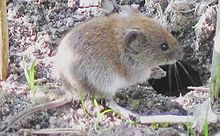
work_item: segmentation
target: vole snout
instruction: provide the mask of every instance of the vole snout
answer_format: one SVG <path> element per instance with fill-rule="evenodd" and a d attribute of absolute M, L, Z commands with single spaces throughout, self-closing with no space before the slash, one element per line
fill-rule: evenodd
<path fill-rule="evenodd" d="M 181 48 L 177 48 L 179 49 L 174 50 L 168 55 L 167 59 L 167 63 L 172 64 L 176 62 L 177 61 L 182 59 L 184 54 L 183 55 L 183 50 Z"/>

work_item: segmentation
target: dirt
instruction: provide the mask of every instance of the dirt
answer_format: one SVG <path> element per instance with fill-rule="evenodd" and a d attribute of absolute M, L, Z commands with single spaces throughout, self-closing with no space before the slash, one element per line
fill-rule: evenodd
<path fill-rule="evenodd" d="M 0 81 L 0 129 L 4 122 L 14 115 L 34 105 L 23 69 L 29 67 L 36 59 L 36 76 L 39 86 L 37 93 L 48 91 L 53 88 L 61 88 L 62 85 L 54 70 L 54 58 L 58 46 L 61 39 L 72 27 L 93 17 L 100 16 L 100 9 L 94 6 L 86 8 L 80 8 L 74 1 L 68 0 L 9 0 L 7 4 L 10 42 L 10 60 L 8 77 L 6 81 Z M 205 1 L 201 0 L 194 1 L 184 0 L 175 1 L 161 0 L 128 1 L 118 1 L 119 4 L 135 4 L 140 6 L 140 9 L 144 15 L 153 17 L 171 32 L 178 40 L 183 48 L 185 53 L 183 61 L 190 65 L 194 70 L 199 72 L 199 77 L 202 81 L 202 85 L 208 85 L 208 80 L 210 76 L 211 59 L 214 35 L 215 33 L 216 21 L 217 1 L 213 0 Z M 60 128 L 72 128 L 70 132 L 65 134 L 67 135 L 101 135 L 142 136 L 170 136 L 187 135 L 187 128 L 186 124 L 134 124 L 114 113 L 110 112 L 101 116 L 97 116 L 98 111 L 102 112 L 108 108 L 100 104 L 97 108 L 91 100 L 86 100 L 84 105 L 90 114 L 85 113 L 81 102 L 77 101 L 64 105 L 58 108 L 37 112 L 17 122 L 11 129 L 6 132 L 6 135 L 35 135 L 39 129 Z M 208 93 L 203 91 L 196 91 L 188 90 L 184 96 L 175 97 L 165 96 L 160 94 L 145 83 L 126 88 L 122 93 L 117 94 L 116 100 L 119 104 L 136 113 L 143 115 L 165 115 L 169 114 L 176 115 L 188 115 L 195 105 L 204 102 L 208 97 Z M 220 127 L 214 125 L 210 132 L 214 135 Z M 42 98 L 36 97 L 37 102 L 43 102 Z M 65 135 L 64 133 L 59 134 L 55 133 L 57 135 Z M 179 89 L 175 88 L 178 93 Z M 166 89 L 163 91 L 170 91 Z"/>

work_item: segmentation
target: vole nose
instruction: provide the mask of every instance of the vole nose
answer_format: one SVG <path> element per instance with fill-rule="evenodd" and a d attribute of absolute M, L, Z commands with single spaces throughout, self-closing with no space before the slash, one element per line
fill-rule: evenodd
<path fill-rule="evenodd" d="M 182 48 L 179 48 L 175 51 L 174 52 L 173 57 L 177 60 L 181 60 L 182 59 L 184 54 L 183 55 L 183 51 Z"/>
<path fill-rule="evenodd" d="M 179 49 L 174 50 L 169 54 L 167 59 L 168 63 L 175 63 L 177 61 L 182 59 L 184 54 L 183 55 L 183 51 L 182 48 L 177 48 Z"/>

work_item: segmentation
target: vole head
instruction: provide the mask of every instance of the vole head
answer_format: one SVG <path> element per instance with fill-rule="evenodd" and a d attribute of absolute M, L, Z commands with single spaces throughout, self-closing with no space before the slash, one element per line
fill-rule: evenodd
<path fill-rule="evenodd" d="M 160 65 L 173 63 L 177 60 L 182 59 L 183 53 L 177 41 L 167 30 L 162 27 L 156 22 L 154 20 L 142 15 L 138 10 L 130 6 L 120 6 L 116 4 L 111 0 L 102 0 L 102 7 L 110 13 L 115 12 L 114 8 L 117 8 L 118 14 L 109 16 L 113 18 L 115 24 L 114 28 L 121 36 L 119 37 L 121 41 L 125 55 L 132 63 L 147 65 L 156 66 Z"/>
<path fill-rule="evenodd" d="M 173 36 L 163 28 L 157 25 L 153 24 L 148 24 L 150 23 L 154 23 L 151 21 L 147 21 L 147 23 L 141 22 L 143 23 L 138 25 L 137 21 L 134 26 L 130 26 L 130 28 L 125 29 L 125 34 L 123 40 L 123 46 L 125 54 L 133 63 L 141 64 L 145 65 L 144 63 L 146 63 L 146 65 L 157 66 L 158 65 L 169 64 L 173 63 L 182 58 L 183 54 L 182 50 Z"/>

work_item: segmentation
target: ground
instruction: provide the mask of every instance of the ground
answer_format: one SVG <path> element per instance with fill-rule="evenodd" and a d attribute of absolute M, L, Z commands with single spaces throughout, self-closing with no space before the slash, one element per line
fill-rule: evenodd
<path fill-rule="evenodd" d="M 54 71 L 54 59 L 59 43 L 62 38 L 72 27 L 93 17 L 100 16 L 100 9 L 95 6 L 81 7 L 70 0 L 59 1 L 51 0 L 39 0 L 25 1 L 9 0 L 7 4 L 10 42 L 10 53 L 9 75 L 6 81 L 0 81 L 0 129 L 4 122 L 17 113 L 36 104 L 46 102 L 45 98 L 39 98 L 41 92 L 50 91 L 50 89 L 61 88 L 62 85 Z M 119 4 L 133 4 L 139 5 L 142 13 L 147 16 L 152 17 L 171 32 L 177 39 L 184 50 L 185 54 L 182 63 L 189 65 L 192 70 L 188 73 L 196 81 L 195 85 L 199 84 L 204 86 L 208 85 L 208 80 L 210 76 L 211 58 L 216 23 L 217 1 L 215 0 L 201 1 L 203 0 L 192 1 L 182 0 L 174 2 L 170 2 L 166 0 L 156 1 L 158 0 L 132 1 L 127 1 L 118 1 Z M 7 135 L 16 135 L 35 134 L 40 133 L 39 129 L 64 128 L 71 128 L 69 135 L 119 135 L 126 136 L 141 135 L 145 136 L 168 135 L 187 135 L 187 124 L 134 124 L 116 114 L 111 112 L 104 115 L 97 116 L 97 111 L 104 111 L 107 107 L 100 105 L 96 107 L 92 101 L 86 100 L 84 105 L 90 114 L 85 113 L 81 103 L 77 101 L 64 105 L 58 108 L 37 112 L 17 122 L 7 133 Z M 195 105 L 201 103 L 207 99 L 208 95 L 207 91 L 194 91 L 186 90 L 186 86 L 195 84 L 191 84 L 179 82 L 186 85 L 173 87 L 171 93 L 164 93 L 169 91 L 168 83 L 164 82 L 167 90 L 162 90 L 163 95 L 159 94 L 162 91 L 156 91 L 145 83 L 139 84 L 126 89 L 121 93 L 117 94 L 116 101 L 121 105 L 134 112 L 144 115 L 164 115 L 168 114 L 179 115 L 188 115 Z M 36 78 L 39 84 L 37 93 L 36 100 L 30 95 L 30 90 L 25 77 L 24 69 L 30 66 L 36 59 Z M 217 133 L 218 124 L 210 130 L 211 134 Z M 165 94 L 178 94 L 177 96 L 165 96 Z M 179 80 L 186 80 L 182 74 Z M 48 130 L 41 132 L 45 134 L 51 132 Z M 180 90 L 184 96 L 178 96 Z M 159 88 L 151 83 L 154 88 Z M 193 135 L 191 130 L 189 135 Z M 194 73 L 200 73 L 194 76 Z M 55 99 L 55 96 L 49 99 Z"/>

